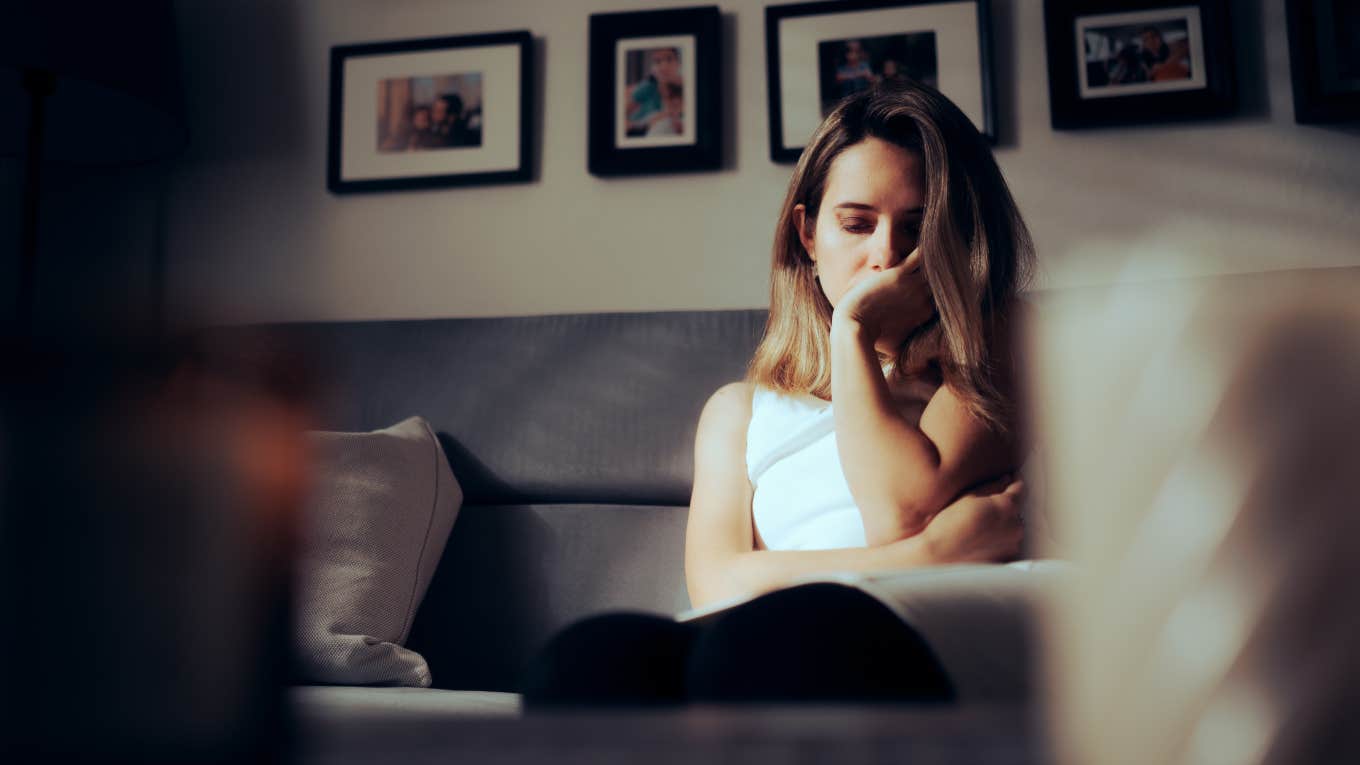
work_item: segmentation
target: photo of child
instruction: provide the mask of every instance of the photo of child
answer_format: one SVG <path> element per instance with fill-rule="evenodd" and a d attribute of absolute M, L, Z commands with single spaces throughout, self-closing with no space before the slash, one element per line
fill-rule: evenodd
<path fill-rule="evenodd" d="M 870 88 L 882 82 L 900 82 L 910 79 L 938 87 L 938 64 L 935 33 L 931 31 L 845 39 L 824 40 L 818 43 L 819 94 L 822 116 L 827 115 L 839 100 Z"/>
<path fill-rule="evenodd" d="M 660 112 L 653 114 L 646 135 L 651 136 L 677 136 L 683 134 L 684 128 L 684 97 L 683 86 L 676 82 L 669 82 L 662 85 L 662 108 Z"/>

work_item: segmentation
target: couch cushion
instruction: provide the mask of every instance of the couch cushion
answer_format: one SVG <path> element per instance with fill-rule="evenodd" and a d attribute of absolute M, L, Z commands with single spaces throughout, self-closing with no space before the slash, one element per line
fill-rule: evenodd
<path fill-rule="evenodd" d="M 388 429 L 365 433 L 312 433 L 316 462 L 313 491 L 307 514 L 297 590 L 295 626 L 299 671 L 304 680 L 325 683 L 429 686 L 430 670 L 421 655 L 403 646 L 461 504 L 462 495 L 428 422 L 414 416 Z"/>
<path fill-rule="evenodd" d="M 554 631 L 583 615 L 617 609 L 673 614 L 690 607 L 683 574 L 683 549 L 688 507 L 578 504 L 574 505 L 464 506 L 407 644 L 427 658 L 436 688 L 518 691 L 524 666 Z"/>
<path fill-rule="evenodd" d="M 561 315 L 480 319 L 339 322 L 275 325 L 282 338 L 313 354 L 319 378 L 328 382 L 323 426 L 334 430 L 369 430 L 418 412 L 436 429 L 470 504 L 508 504 L 542 502 L 590 502 L 681 505 L 689 502 L 694 431 L 704 402 L 721 384 L 741 378 L 764 325 L 764 310 Z"/>

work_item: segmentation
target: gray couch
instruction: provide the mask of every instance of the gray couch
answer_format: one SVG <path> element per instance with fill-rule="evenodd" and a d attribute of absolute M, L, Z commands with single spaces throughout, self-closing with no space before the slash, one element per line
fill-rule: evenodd
<path fill-rule="evenodd" d="M 528 659 L 555 630 L 587 614 L 616 608 L 674 613 L 690 607 L 683 576 L 683 541 L 691 479 L 693 437 L 705 398 L 723 383 L 740 378 L 764 326 L 764 310 L 568 315 L 507 318 L 318 323 L 276 326 L 286 340 L 312 352 L 324 386 L 324 429 L 371 431 L 418 413 L 433 425 L 465 494 L 464 504 L 406 644 L 426 657 L 433 674 L 434 689 L 309 686 L 292 690 L 302 716 L 321 721 L 404 713 L 518 715 L 520 674 Z"/>
<path fill-rule="evenodd" d="M 690 607 L 683 578 L 683 546 L 696 422 L 707 396 L 724 382 L 739 379 L 763 328 L 764 310 L 735 310 L 464 319 L 292 324 L 277 327 L 285 336 L 314 351 L 327 386 L 324 427 L 336 430 L 375 430 L 417 413 L 432 423 L 467 497 L 407 643 L 429 660 L 435 688 L 296 687 L 292 692 L 303 719 L 327 725 L 376 716 L 520 715 L 517 683 L 527 660 L 555 630 L 581 617 L 604 610 L 629 608 L 671 614 Z M 1244 301 L 1311 278 L 1360 286 L 1360 267 L 1228 276 L 1196 281 L 1230 290 Z M 1101 288 L 1036 295 L 1040 313 L 1053 301 L 1096 306 L 1111 295 Z M 1155 304 L 1165 282 L 1118 287 L 1121 296 Z"/>

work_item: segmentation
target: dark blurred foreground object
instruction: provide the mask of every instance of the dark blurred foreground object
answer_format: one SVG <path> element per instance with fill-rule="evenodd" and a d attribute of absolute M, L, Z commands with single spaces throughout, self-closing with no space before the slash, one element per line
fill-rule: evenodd
<path fill-rule="evenodd" d="M 290 576 L 298 515 L 308 482 L 305 431 L 309 420 L 308 391 L 289 358 L 247 343 L 232 351 L 105 340 L 70 340 L 38 347 L 24 341 L 6 343 L 0 412 L 0 564 L 1 662 L 0 760 L 277 762 L 288 758 L 289 730 L 283 692 L 288 679 Z"/>
<path fill-rule="evenodd" d="M 87 165 L 136 165 L 172 156 L 185 147 L 187 136 L 171 0 L 139 0 L 129 3 L 76 0 L 54 3 L 43 0 L 18 0 L 0 6 L 0 126 L 0 156 L 24 156 L 25 174 L 22 208 L 17 312 L 15 318 L 22 333 L 33 319 L 41 166 L 46 160 Z"/>
<path fill-rule="evenodd" d="M 1299 124 L 1360 122 L 1360 4 L 1343 0 L 1286 0 L 1286 6 L 1295 120 Z"/>

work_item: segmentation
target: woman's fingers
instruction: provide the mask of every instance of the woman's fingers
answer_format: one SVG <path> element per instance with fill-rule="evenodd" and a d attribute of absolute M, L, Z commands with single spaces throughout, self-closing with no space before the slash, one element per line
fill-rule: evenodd
<path fill-rule="evenodd" d="M 1023 551 L 1024 537 L 1024 519 L 1027 495 L 1027 488 L 1023 480 L 1016 479 L 1009 484 L 999 498 L 1002 504 L 1002 511 L 1006 516 L 1011 533 L 1011 543 L 1006 546 L 1002 560 L 1014 560 L 1019 558 Z"/>
<path fill-rule="evenodd" d="M 1002 492 L 992 497 L 999 512 L 1011 522 L 1018 525 L 1023 525 L 1023 515 L 1027 490 L 1023 480 L 1017 479 L 1011 481 Z"/>
<path fill-rule="evenodd" d="M 1012 474 L 1007 473 L 985 482 L 966 492 L 967 495 L 976 496 L 987 496 L 1001 494 L 1009 489 L 1010 485 L 1015 482 Z"/>

